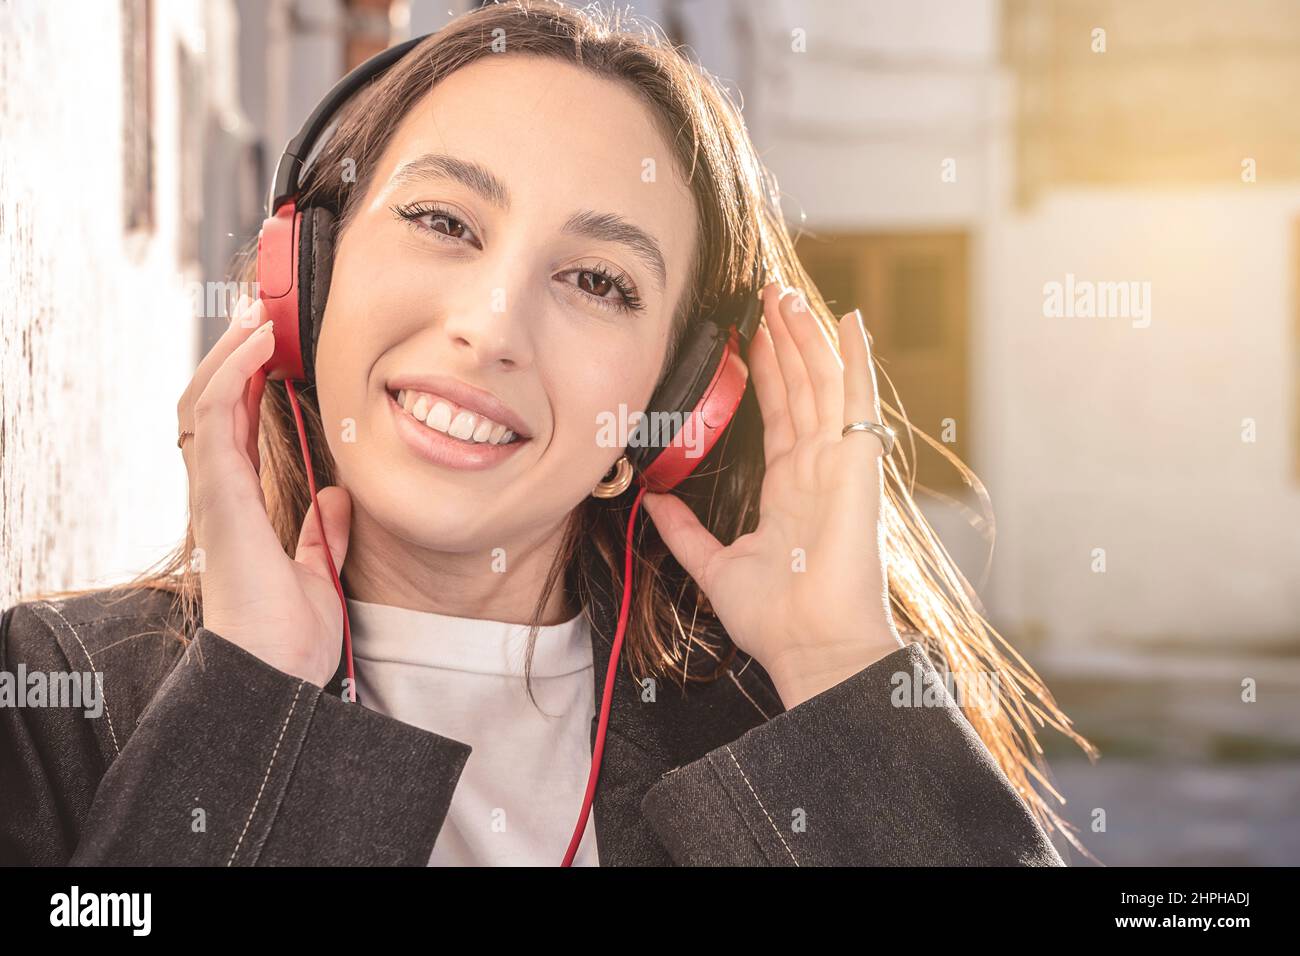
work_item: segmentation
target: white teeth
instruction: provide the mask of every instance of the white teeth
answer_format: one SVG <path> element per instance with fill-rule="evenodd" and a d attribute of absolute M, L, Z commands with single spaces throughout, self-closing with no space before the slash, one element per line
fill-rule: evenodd
<path fill-rule="evenodd" d="M 452 409 L 446 402 L 436 401 L 424 421 L 428 426 L 442 432 L 447 432 L 452 420 Z"/>
<path fill-rule="evenodd" d="M 476 417 L 473 413 L 463 410 L 457 414 L 448 430 L 448 435 L 465 440 L 470 439 L 473 433 Z"/>
<path fill-rule="evenodd" d="M 402 389 L 397 394 L 396 399 L 406 412 L 429 427 L 470 443 L 507 444 L 516 434 L 505 425 L 463 409 L 457 412 L 453 405 L 432 395 L 418 392 L 412 389 Z"/>

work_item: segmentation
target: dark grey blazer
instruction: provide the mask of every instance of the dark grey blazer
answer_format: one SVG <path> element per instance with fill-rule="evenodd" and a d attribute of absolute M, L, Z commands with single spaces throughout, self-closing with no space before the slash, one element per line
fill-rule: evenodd
<path fill-rule="evenodd" d="M 74 708 L 0 706 L 0 863 L 60 865 L 426 865 L 471 748 L 344 700 L 340 672 L 325 690 L 288 675 L 203 627 L 186 648 L 162 630 L 171 595 L 147 590 L 111 604 L 106 590 L 68 600 L 23 602 L 5 611 L 0 627 L 0 672 L 102 672 L 103 713 L 94 719 Z M 935 672 L 921 645 L 914 642 L 787 712 L 762 668 L 743 654 L 724 678 L 681 691 L 662 679 L 651 696 L 620 667 L 594 810 L 600 865 L 1065 865 L 1048 838 L 957 706 L 892 707 L 893 675 Z M 596 706 L 599 712 L 617 610 L 611 581 L 591 598 Z"/>

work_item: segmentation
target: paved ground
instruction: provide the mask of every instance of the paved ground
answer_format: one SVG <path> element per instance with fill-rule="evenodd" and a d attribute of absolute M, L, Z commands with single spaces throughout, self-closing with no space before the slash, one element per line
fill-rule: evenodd
<path fill-rule="evenodd" d="M 1082 843 L 1106 866 L 1256 865 L 1300 866 L 1300 765 L 1285 764 L 1209 766 L 1196 764 L 1102 759 L 1095 767 L 1086 761 L 1055 761 L 1052 766 L 1057 785 L 1068 801 L 1061 813 L 1080 831 Z M 1097 806 L 1106 810 L 1106 833 L 1090 833 L 1092 810 Z M 1096 865 L 1071 849 L 1066 861 L 1078 866 Z"/>
<path fill-rule="evenodd" d="M 1078 730 L 1101 750 L 1101 760 L 1092 765 L 1073 744 L 1055 732 L 1042 736 L 1056 784 L 1068 801 L 1060 812 L 1080 830 L 1083 842 L 1105 865 L 1300 865 L 1300 662 L 1292 656 L 1206 655 L 1162 648 L 1157 654 L 1061 660 L 1039 671 Z M 1091 833 L 1093 808 L 1106 810 L 1106 833 Z M 1257 684 L 1254 701 L 1242 701 L 1242 679 L 1248 677 Z M 1069 861 L 1075 865 L 1095 865 L 1072 849 Z"/>

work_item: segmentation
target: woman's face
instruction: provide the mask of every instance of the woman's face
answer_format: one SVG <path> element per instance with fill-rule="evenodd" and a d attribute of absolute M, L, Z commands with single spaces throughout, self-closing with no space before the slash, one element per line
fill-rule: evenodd
<path fill-rule="evenodd" d="M 609 470 L 622 448 L 602 446 L 598 416 L 645 409 L 666 357 L 672 314 L 687 281 L 696 234 L 695 204 L 647 107 L 623 86 L 558 60 L 506 55 L 485 57 L 440 81 L 402 121 L 381 158 L 353 221 L 339 239 L 317 359 L 319 401 L 331 450 L 355 508 L 394 534 L 418 546 L 454 552 L 493 548 L 522 535 L 535 538 L 557 525 Z M 500 444 L 509 426 L 516 440 Z M 405 388 L 407 409 L 395 401 Z"/>

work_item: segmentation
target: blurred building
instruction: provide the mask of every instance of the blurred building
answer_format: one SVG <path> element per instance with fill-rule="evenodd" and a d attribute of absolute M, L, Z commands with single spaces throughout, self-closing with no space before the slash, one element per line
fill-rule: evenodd
<path fill-rule="evenodd" d="M 809 230 L 800 249 L 827 297 L 864 308 L 878 352 L 913 421 L 967 460 L 990 488 L 997 521 L 996 552 L 984 595 L 996 620 L 1024 641 L 1064 651 L 1090 645 L 1247 642 L 1295 647 L 1300 637 L 1300 412 L 1297 402 L 1296 225 L 1300 202 L 1300 128 L 1289 107 L 1300 69 L 1300 6 L 1263 2 L 1236 4 L 1231 18 L 1214 2 L 885 2 L 737 4 L 754 22 L 738 35 L 754 51 L 745 109 L 766 160 L 786 190 L 788 220 Z M 972 580 L 981 583 L 988 543 L 964 529 L 959 510 L 931 499 L 927 508 Z M 956 488 L 952 470 L 927 449 L 920 459 L 922 482 L 970 507 L 979 502 Z M 1076 290 L 1079 309 L 1055 315 L 1043 290 L 1051 283 Z M 689 38 L 709 61 L 709 37 L 729 33 L 701 30 Z M 1104 298 L 1089 313 L 1081 294 L 1089 285 Z"/>

